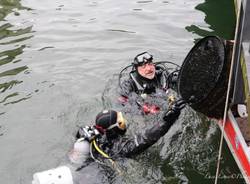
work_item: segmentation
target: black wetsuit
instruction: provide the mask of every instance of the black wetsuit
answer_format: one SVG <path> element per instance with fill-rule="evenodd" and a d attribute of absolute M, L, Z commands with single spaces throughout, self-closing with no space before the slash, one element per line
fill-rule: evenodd
<path fill-rule="evenodd" d="M 104 152 L 113 160 L 120 158 L 130 158 L 137 155 L 141 153 L 158 141 L 161 137 L 165 135 L 174 123 L 178 118 L 181 110 L 185 105 L 183 101 L 179 101 L 179 104 L 177 100 L 173 105 L 171 109 L 165 113 L 163 117 L 163 121 L 161 121 L 157 124 L 152 125 L 142 133 L 135 134 L 134 136 L 120 135 L 114 139 L 110 139 L 105 136 L 105 134 L 101 136 L 97 136 L 96 142 L 100 149 Z M 99 171 L 99 167 L 90 160 L 88 160 L 76 171 L 83 173 L 79 179 L 79 184 L 94 183 L 106 183 L 101 179 L 109 180 L 106 172 L 102 172 L 106 169 Z M 91 152 L 94 157 L 93 157 L 97 162 L 107 163 L 108 159 L 104 158 L 102 154 L 93 146 Z M 79 133 L 77 139 L 80 135 Z"/>
<path fill-rule="evenodd" d="M 97 143 L 102 150 L 108 154 L 111 158 L 124 157 L 131 157 L 136 155 L 142 152 L 155 143 L 163 136 L 167 133 L 170 128 L 178 118 L 180 113 L 180 109 L 176 108 L 175 110 L 171 110 L 166 113 L 163 118 L 164 121 L 162 121 L 145 130 L 144 133 L 138 134 L 133 135 L 135 136 L 130 137 L 124 136 L 120 136 L 114 139 L 107 139 L 109 138 L 103 136 L 99 138 L 96 139 Z M 102 157 L 96 150 L 94 154 L 98 157 Z"/>
<path fill-rule="evenodd" d="M 137 71 L 135 70 L 130 72 L 129 77 L 130 78 L 126 80 L 121 84 L 121 88 L 119 92 L 121 96 L 127 97 L 132 93 L 130 92 L 134 92 L 138 94 L 144 94 L 142 93 L 150 94 L 155 92 L 157 88 L 159 89 L 166 90 L 169 88 L 174 88 L 177 78 L 177 73 L 173 74 L 169 74 L 167 70 L 160 66 L 156 66 L 156 70 L 155 77 L 152 79 L 147 79 L 139 75 Z"/>

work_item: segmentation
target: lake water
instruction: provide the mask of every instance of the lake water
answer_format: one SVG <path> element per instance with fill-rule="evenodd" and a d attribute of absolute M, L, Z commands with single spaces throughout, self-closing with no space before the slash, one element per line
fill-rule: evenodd
<path fill-rule="evenodd" d="M 33 173 L 58 166 L 65 160 L 74 140 L 74 136 L 78 125 L 91 124 L 97 112 L 113 105 L 108 103 L 104 97 L 104 92 L 117 85 L 116 81 L 117 75 L 122 68 L 131 63 L 135 55 L 144 51 L 148 51 L 154 55 L 155 60 L 168 60 L 180 65 L 189 51 L 197 40 L 207 35 L 217 35 L 227 39 L 233 39 L 234 23 L 233 0 L 129 0 L 125 1 L 117 0 L 39 0 L 0 0 L 0 148 L 0 183 L 7 184 L 26 184 L 31 182 Z M 124 179 L 123 183 L 213 183 L 216 170 L 220 133 L 219 129 L 215 122 L 209 120 L 187 108 L 168 134 L 156 145 L 138 158 L 128 161 L 128 180 Z M 225 143 L 221 162 L 220 183 L 244 183 L 239 174 L 239 170 Z M 109 183 L 119 183 L 115 180 Z"/>

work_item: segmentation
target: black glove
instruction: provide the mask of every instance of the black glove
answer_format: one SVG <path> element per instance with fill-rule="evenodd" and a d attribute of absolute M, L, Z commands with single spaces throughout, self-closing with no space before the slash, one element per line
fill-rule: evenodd
<path fill-rule="evenodd" d="M 179 117 L 180 113 L 181 110 L 185 107 L 186 103 L 187 102 L 181 99 L 180 99 L 176 101 L 175 101 L 170 109 L 164 114 L 163 119 L 165 121 L 174 121 Z"/>

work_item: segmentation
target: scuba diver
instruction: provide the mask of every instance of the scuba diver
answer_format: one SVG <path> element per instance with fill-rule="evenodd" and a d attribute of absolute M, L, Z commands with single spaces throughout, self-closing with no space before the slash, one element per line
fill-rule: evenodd
<path fill-rule="evenodd" d="M 65 166 L 50 170 L 34 174 L 32 184 L 43 184 L 52 183 L 59 180 L 58 178 L 60 175 L 60 184 L 65 183 L 76 184 L 89 182 L 96 179 L 97 174 L 92 173 L 88 174 L 86 170 L 90 165 L 96 162 L 102 165 L 107 166 L 112 168 L 120 174 L 122 173 L 115 161 L 116 159 L 124 157 L 130 158 L 141 153 L 158 141 L 163 136 L 167 133 L 170 128 L 178 118 L 182 109 L 186 106 L 186 102 L 182 100 L 178 100 L 174 102 L 169 110 L 164 113 L 163 118 L 164 121 L 150 127 L 142 133 L 138 133 L 133 136 L 126 136 L 126 124 L 122 112 L 118 112 L 113 110 L 105 110 L 97 114 L 95 124 L 96 125 L 80 127 L 76 135 L 76 141 L 74 145 L 74 149 L 70 152 L 69 157 L 72 163 L 78 164 L 77 167 Z"/>
<path fill-rule="evenodd" d="M 159 89 L 163 90 L 165 93 L 170 88 L 175 90 L 177 88 L 177 84 L 178 74 L 180 66 L 174 63 L 167 61 L 153 62 L 153 56 L 147 52 L 144 52 L 137 55 L 134 59 L 133 63 L 125 68 L 120 72 L 119 79 L 120 90 L 119 92 L 120 96 L 118 101 L 125 105 L 130 96 L 133 92 L 139 95 L 143 99 L 144 99 L 149 95 L 156 93 L 156 90 Z M 137 105 L 139 105 L 145 113 L 156 113 L 160 110 L 158 106 L 153 104 L 149 105 L 142 102 L 143 100 L 138 100 Z M 121 82 L 122 75 L 124 71 L 131 67 L 133 67 L 129 73 L 129 78 Z M 166 64 L 174 65 L 175 68 L 171 68 Z"/>
<path fill-rule="evenodd" d="M 185 101 L 181 100 L 177 100 L 172 106 L 163 116 L 163 122 L 157 124 L 145 130 L 145 132 L 141 134 L 137 134 L 132 137 L 125 137 L 126 129 L 126 124 L 122 112 L 118 112 L 113 110 L 105 110 L 97 114 L 95 124 L 91 129 L 97 130 L 97 136 L 89 134 L 90 135 L 86 134 L 87 130 L 83 130 L 87 127 L 81 127 L 77 133 L 76 138 L 79 139 L 83 138 L 87 140 L 94 145 L 93 153 L 96 159 L 100 158 L 105 157 L 98 149 L 103 150 L 107 153 L 108 157 L 106 158 L 127 157 L 131 157 L 142 152 L 149 147 L 155 143 L 159 139 L 167 133 L 169 129 L 177 119 L 180 115 L 180 111 L 185 107 Z"/>

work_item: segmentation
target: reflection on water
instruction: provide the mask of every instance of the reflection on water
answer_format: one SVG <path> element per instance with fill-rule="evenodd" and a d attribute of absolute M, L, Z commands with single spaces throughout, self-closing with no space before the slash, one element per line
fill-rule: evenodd
<path fill-rule="evenodd" d="M 0 34 L 2 33 L 3 33 L 2 36 L 3 34 L 3 37 L 7 38 L 12 39 L 12 37 L 17 37 L 16 39 L 9 41 L 7 41 L 9 39 L 6 39 L 6 41 L 4 39 L 5 42 L 0 43 L 0 45 L 4 45 L 17 43 L 22 41 L 26 41 L 25 40 L 30 38 L 33 36 L 25 36 L 27 37 L 23 36 L 22 38 L 18 38 L 19 35 L 23 35 L 23 34 L 31 32 L 31 27 L 30 27 L 23 29 L 18 29 L 13 31 L 7 30 L 10 28 L 5 29 L 5 32 L 4 33 L 2 31 Z"/>
<path fill-rule="evenodd" d="M 13 63 L 16 63 L 20 61 L 21 60 L 15 60 L 14 62 L 14 58 L 15 59 L 17 55 L 19 55 L 23 53 L 24 46 L 19 46 L 21 47 L 11 50 L 7 50 L 0 53 L 0 58 L 1 58 L 0 62 L 0 66 L 3 65 L 7 64 L 13 61 Z"/>
<path fill-rule="evenodd" d="M 234 37 L 234 30 L 236 19 L 234 8 L 234 1 L 232 0 L 204 0 L 206 1 L 200 4 L 199 4 L 195 7 L 196 9 L 205 13 L 205 17 L 204 21 L 208 24 L 207 26 L 193 25 L 191 25 L 186 27 L 187 31 L 197 34 L 203 37 L 210 35 L 216 35 L 225 39 L 233 39 Z"/>
<path fill-rule="evenodd" d="M 14 13 L 15 16 L 19 16 L 18 10 L 30 10 L 27 8 L 22 6 L 19 0 L 13 1 L 1 0 L 0 5 L 0 20 L 2 25 L 0 27 L 0 43 L 1 47 L 0 56 L 0 67 L 1 65 L 0 73 L 0 77 L 1 81 L 0 86 L 0 103 L 4 105 L 13 104 L 24 100 L 30 98 L 28 95 L 20 96 L 19 92 L 15 91 L 15 87 L 23 82 L 18 75 L 23 74 L 29 68 L 25 65 L 22 65 L 21 62 L 22 60 L 17 57 L 22 54 L 26 46 L 22 42 L 29 39 L 33 36 L 26 33 L 32 33 L 32 25 L 24 28 L 19 28 L 6 21 L 5 19 L 9 14 Z"/>
<path fill-rule="evenodd" d="M 232 26 L 226 12 L 231 11 L 231 3 L 221 7 L 226 0 L 214 1 L 192 0 L 188 1 L 178 0 L 158 0 L 118 1 L 114 0 L 96 1 L 62 0 L 58 1 L 48 0 L 0 0 L 0 131 L 0 146 L 5 148 L 0 150 L 0 183 L 10 184 L 17 183 L 23 184 L 30 183 L 33 173 L 58 166 L 65 157 L 72 144 L 74 135 L 78 125 L 88 125 L 93 123 L 96 113 L 104 108 L 110 108 L 123 109 L 114 101 L 117 95 L 113 93 L 118 87 L 117 75 L 122 68 L 132 62 L 135 55 L 144 51 L 148 51 L 153 54 L 156 61 L 168 60 L 180 65 L 197 37 L 215 33 L 226 38 L 231 38 L 231 33 L 226 32 Z M 124 177 L 115 176 L 111 183 L 165 183 L 213 183 L 212 179 L 205 179 L 207 173 L 214 174 L 218 149 L 219 131 L 215 123 L 195 113 L 187 107 L 169 133 L 148 151 L 137 157 L 121 163 L 127 171 Z M 143 127 L 148 123 L 152 123 L 154 116 L 143 116 L 127 112 L 125 118 L 133 125 L 128 133 L 133 133 L 133 127 Z M 238 172 L 237 167 L 225 145 L 223 172 L 229 175 Z M 222 183 L 240 183 L 242 180 L 223 180 Z M 223 9 L 216 10 L 217 6 Z M 221 14 L 214 13 L 213 9 Z"/>
<path fill-rule="evenodd" d="M 13 12 L 14 12 L 15 15 L 19 15 L 18 11 L 16 10 L 22 10 L 27 9 L 25 10 L 30 10 L 30 9 L 21 5 L 20 0 L 1 0 L 0 3 L 0 20 L 4 20 L 5 17 L 9 14 Z"/>

